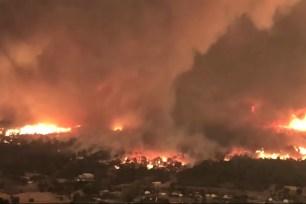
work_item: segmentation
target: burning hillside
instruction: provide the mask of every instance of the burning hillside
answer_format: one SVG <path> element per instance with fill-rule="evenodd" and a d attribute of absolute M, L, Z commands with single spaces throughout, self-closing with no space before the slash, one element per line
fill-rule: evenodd
<path fill-rule="evenodd" d="M 179 170 L 189 164 L 189 161 L 183 156 L 185 155 L 177 155 L 168 153 L 156 152 L 149 151 L 145 152 L 137 152 L 125 155 L 122 160 L 122 164 L 132 164 L 139 165 L 147 167 L 147 169 L 150 169 L 155 168 L 153 169 L 159 168 L 174 169 Z"/>
<path fill-rule="evenodd" d="M 72 131 L 70 127 L 66 128 L 57 126 L 58 125 L 50 124 L 38 123 L 40 124 L 31 125 L 27 125 L 20 128 L 10 129 L 5 130 L 5 136 L 20 135 L 32 135 L 36 134 L 41 135 L 45 135 L 59 133 L 64 133 Z"/>
<path fill-rule="evenodd" d="M 29 4 L 12 1 L 0 1 L 0 68 L 0 128 L 7 129 L 5 135 L 46 134 L 71 132 L 71 127 L 62 124 L 82 124 L 76 148 L 81 149 L 86 147 L 103 148 L 133 152 L 138 149 L 160 152 L 153 157 L 143 154 L 146 158 L 150 157 L 149 167 L 160 165 L 177 153 L 186 155 L 194 160 L 215 159 L 218 153 L 226 153 L 230 156 L 247 152 L 257 158 L 287 158 L 304 159 L 306 144 L 303 138 L 306 133 L 306 115 L 294 114 L 291 121 L 269 123 L 305 107 L 306 101 L 305 71 L 306 31 L 304 24 L 306 3 L 294 0 L 264 1 L 237 0 L 234 5 L 227 1 L 157 1 L 151 2 L 132 0 L 122 2 L 112 1 L 95 1 L 91 2 L 74 0 L 37 2 L 30 0 Z M 48 119 L 56 124 L 34 124 Z M 164 156 L 163 151 L 175 152 Z M 137 155 L 136 162 L 142 161 Z"/>
<path fill-rule="evenodd" d="M 279 131 L 282 131 L 287 130 L 292 132 L 296 131 L 297 132 L 306 132 L 306 114 L 303 114 L 299 117 L 296 116 L 296 114 L 292 114 L 291 119 L 288 123 L 288 124 L 283 125 L 281 124 L 275 126 L 276 129 L 277 127 Z"/>
<path fill-rule="evenodd" d="M 196 161 L 189 155 L 178 151 L 169 150 L 168 152 L 162 151 L 156 151 L 150 148 L 139 151 L 134 151 L 139 147 L 134 146 L 130 154 L 126 154 L 121 158 L 122 164 L 126 164 L 145 165 L 148 169 L 155 168 L 179 167 L 192 164 Z M 233 148 L 225 155 L 224 160 L 228 160 L 237 155 L 246 155 L 253 158 L 264 159 L 280 159 L 284 160 L 287 159 L 302 160 L 306 159 L 306 149 L 304 143 L 297 143 L 286 147 L 286 148 L 273 151 L 265 148 L 264 146 L 260 148 L 251 150 L 243 147 Z M 20 128 L 11 129 L 7 129 L 3 131 L 4 136 L 27 135 L 40 135 L 57 134 L 71 132 L 72 128 L 70 127 L 61 127 L 55 124 L 39 123 L 35 125 L 26 125 Z M 268 128 L 276 132 L 280 132 L 290 137 L 298 137 L 303 138 L 306 131 L 306 115 L 300 114 L 300 118 L 295 115 L 297 114 L 292 114 L 291 119 L 287 121 L 274 123 L 268 126 Z M 109 128 L 115 133 L 120 132 L 120 136 L 115 134 L 116 139 L 122 139 L 122 137 L 129 137 L 122 124 L 116 123 Z M 255 108 L 253 105 L 251 113 L 254 113 Z M 77 127 L 81 127 L 79 124 Z M 135 135 L 135 132 L 131 133 Z"/>
<path fill-rule="evenodd" d="M 284 134 L 288 137 L 292 137 L 292 141 L 300 141 L 300 143 L 293 144 L 289 146 L 284 149 L 280 149 L 279 151 L 266 151 L 264 147 L 256 150 L 250 150 L 242 148 L 234 148 L 225 156 L 225 160 L 229 160 L 231 158 L 236 155 L 246 155 L 254 158 L 267 159 L 279 159 L 284 160 L 289 159 L 298 160 L 302 160 L 306 159 L 306 143 L 305 139 L 306 125 L 306 115 L 301 113 L 301 117 L 297 117 L 296 114 L 292 114 L 290 120 L 286 122 L 282 123 L 275 123 L 268 127 L 273 129 L 275 132 L 279 132 Z M 294 136 L 295 137 L 298 137 L 302 140 L 295 140 Z M 285 143 L 288 141 L 284 141 Z"/>

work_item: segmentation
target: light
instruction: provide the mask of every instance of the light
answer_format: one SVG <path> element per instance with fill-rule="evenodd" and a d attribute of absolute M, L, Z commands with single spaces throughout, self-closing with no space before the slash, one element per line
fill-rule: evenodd
<path fill-rule="evenodd" d="M 305 116 L 301 119 L 297 117 L 294 115 L 292 115 L 292 119 L 289 123 L 287 128 L 292 129 L 298 131 L 306 131 L 306 115 L 303 115 Z"/>
<path fill-rule="evenodd" d="M 290 158 L 290 157 L 288 153 L 284 154 L 278 153 L 267 153 L 263 150 L 265 149 L 260 149 L 262 150 L 258 150 L 256 151 L 257 157 L 257 158 L 266 159 L 278 159 L 285 160 Z"/>
<path fill-rule="evenodd" d="M 129 154 L 122 157 L 121 162 L 123 164 L 134 164 L 140 166 L 144 166 L 148 169 L 157 168 L 155 169 L 174 168 L 181 168 L 179 167 L 175 167 L 175 164 L 180 163 L 184 166 L 185 164 L 186 166 L 186 162 L 189 163 L 183 156 L 178 155 L 175 153 L 156 152 L 150 151 L 146 151 L 144 152 L 139 152 L 129 153 Z"/>
<path fill-rule="evenodd" d="M 287 149 L 286 151 L 272 152 L 268 152 L 266 151 L 262 148 L 254 152 L 250 150 L 248 152 L 248 156 L 252 157 L 250 158 L 263 159 L 276 159 L 285 160 L 289 159 L 298 160 L 305 160 L 306 158 L 306 149 L 305 147 L 297 146 L 293 146 L 292 149 Z M 231 160 L 235 155 L 240 156 L 238 155 L 243 155 L 234 148 L 230 153 L 225 156 L 224 160 L 227 161 Z"/>
<path fill-rule="evenodd" d="M 301 143 L 296 143 L 291 145 L 293 146 L 288 146 L 284 149 L 279 150 L 275 151 L 276 150 L 270 151 L 263 148 L 256 150 L 234 148 L 227 154 L 225 156 L 224 160 L 227 161 L 231 160 L 235 156 L 243 155 L 247 155 L 253 158 L 270 159 L 278 159 L 285 160 L 289 159 L 298 160 L 306 160 L 306 148 L 305 144 L 300 142 Z M 294 137 L 305 136 L 306 128 L 306 114 L 303 113 L 303 115 L 299 114 L 292 114 L 290 118 L 284 121 L 277 121 L 273 123 L 269 127 L 271 127 L 274 131 L 286 134 L 286 136 L 290 137 Z M 252 105 L 251 110 L 252 112 L 253 107 Z"/>
<path fill-rule="evenodd" d="M 295 114 L 292 114 L 290 121 L 285 125 L 282 124 L 274 126 L 279 130 L 281 130 L 285 129 L 293 131 L 302 132 L 306 132 L 306 115 L 302 116 L 304 117 L 302 118 L 297 117 Z"/>
<path fill-rule="evenodd" d="M 251 112 L 254 113 L 256 112 L 256 108 L 253 104 L 253 106 L 251 106 Z"/>
<path fill-rule="evenodd" d="M 123 127 L 121 126 L 115 126 L 114 128 L 113 126 L 113 131 L 122 131 L 123 129 Z"/>
<path fill-rule="evenodd" d="M 5 132 L 5 136 L 8 136 L 15 135 L 19 134 L 20 130 L 18 129 L 9 129 Z"/>
<path fill-rule="evenodd" d="M 294 147 L 296 151 L 300 153 L 302 155 L 306 155 L 306 148 L 302 147 Z"/>
<path fill-rule="evenodd" d="M 147 167 L 147 169 L 151 169 L 155 166 L 152 164 L 148 164 Z"/>
<path fill-rule="evenodd" d="M 40 124 L 32 125 L 27 125 L 23 127 L 15 129 L 8 129 L 5 134 L 7 136 L 20 134 L 18 135 L 30 135 L 37 134 L 44 135 L 57 133 L 61 133 L 70 132 L 71 130 L 71 128 L 67 128 L 59 127 L 58 126 L 53 124 L 49 124 L 39 123 Z"/>

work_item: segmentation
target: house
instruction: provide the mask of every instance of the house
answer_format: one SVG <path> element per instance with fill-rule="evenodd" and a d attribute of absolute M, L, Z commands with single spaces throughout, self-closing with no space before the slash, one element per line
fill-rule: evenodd
<path fill-rule="evenodd" d="M 63 178 L 59 178 L 55 180 L 57 181 L 57 182 L 62 184 L 68 182 L 68 179 Z"/>
<path fill-rule="evenodd" d="M 299 187 L 293 186 L 285 186 L 283 187 L 287 189 L 291 192 L 296 192 L 298 188 Z"/>
<path fill-rule="evenodd" d="M 84 173 L 78 176 L 78 180 L 81 181 L 93 182 L 94 180 L 94 175 L 91 173 Z"/>
<path fill-rule="evenodd" d="M 152 182 L 152 185 L 155 187 L 159 187 L 161 184 L 161 182 L 159 181 L 156 181 Z"/>

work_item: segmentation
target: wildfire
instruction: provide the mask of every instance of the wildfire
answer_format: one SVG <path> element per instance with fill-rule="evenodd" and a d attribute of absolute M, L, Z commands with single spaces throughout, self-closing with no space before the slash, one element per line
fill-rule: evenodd
<path fill-rule="evenodd" d="M 229 161 L 231 159 L 235 156 L 239 156 L 246 155 L 252 158 L 261 159 L 276 159 L 285 160 L 289 159 L 298 160 L 305 160 L 306 158 L 306 148 L 301 146 L 293 146 L 292 148 L 286 151 L 274 152 L 269 152 L 264 150 L 264 148 L 254 151 L 241 149 L 235 148 L 230 151 L 231 152 L 227 154 L 224 159 L 225 161 Z"/>
<path fill-rule="evenodd" d="M 155 167 L 154 166 L 153 164 L 148 164 L 147 167 L 147 169 L 151 169 Z"/>
<path fill-rule="evenodd" d="M 263 148 L 255 150 L 246 149 L 240 148 L 234 148 L 225 156 L 224 160 L 228 161 L 236 155 L 239 156 L 245 155 L 249 156 L 253 158 L 262 159 L 278 159 L 285 160 L 287 159 L 302 160 L 306 159 L 306 146 L 300 143 L 295 146 L 288 147 L 286 150 L 274 151 L 268 151 Z M 303 136 L 304 132 L 306 132 L 306 114 L 299 118 L 296 114 L 292 114 L 290 119 L 284 122 L 278 121 L 267 127 L 271 128 L 275 131 L 284 133 L 289 135 L 287 136 Z M 251 106 L 251 112 L 253 113 L 256 111 L 255 106 Z"/>
<path fill-rule="evenodd" d="M 71 128 L 58 127 L 58 126 L 53 124 L 49 124 L 39 123 L 40 124 L 32 125 L 27 125 L 23 127 L 15 129 L 8 129 L 5 134 L 6 136 L 17 135 L 26 135 L 39 134 L 44 135 L 57 133 L 61 133 L 70 132 L 71 130 Z"/>
<path fill-rule="evenodd" d="M 302 155 L 306 155 L 306 148 L 302 147 L 294 147 L 296 151 L 300 153 Z"/>
<path fill-rule="evenodd" d="M 283 122 L 282 123 L 278 123 L 271 126 L 277 131 L 282 131 L 286 130 L 300 132 L 306 132 L 306 113 L 302 118 L 295 116 L 297 115 L 293 114 L 292 113 L 291 118 L 289 121 L 285 122 L 285 126 Z"/>
<path fill-rule="evenodd" d="M 251 151 L 241 148 L 234 148 L 225 156 L 224 160 L 227 161 L 228 161 L 235 156 L 242 156 L 246 155 L 248 156 L 252 156 Z"/>
<path fill-rule="evenodd" d="M 123 131 L 124 125 L 124 124 L 126 124 L 121 121 L 114 121 L 111 126 L 111 130 L 115 132 L 119 132 Z"/>
<path fill-rule="evenodd" d="M 256 150 L 256 152 L 255 152 L 257 156 L 257 158 L 266 159 L 278 159 L 285 160 L 290 158 L 290 155 L 287 153 L 284 154 L 280 153 L 266 153 L 263 148 L 260 150 Z"/>
<path fill-rule="evenodd" d="M 173 156 L 174 154 L 171 157 L 169 153 L 164 155 L 161 153 L 157 153 L 147 152 L 147 154 L 145 153 L 136 153 L 130 154 L 126 156 L 122 159 L 122 164 L 133 164 L 141 166 L 145 166 L 147 169 L 166 168 L 170 168 L 178 170 L 186 164 L 186 159 L 181 156 L 176 156 L 178 155 Z M 163 155 L 164 156 L 159 156 L 159 155 Z"/>
<path fill-rule="evenodd" d="M 302 117 L 304 118 L 299 118 L 295 115 L 293 113 L 292 118 L 292 119 L 288 125 L 288 127 L 286 128 L 292 129 L 298 131 L 306 131 L 306 114 Z"/>
<path fill-rule="evenodd" d="M 113 127 L 112 130 L 115 131 L 122 131 L 123 129 L 123 127 L 119 125 L 117 125 Z"/>

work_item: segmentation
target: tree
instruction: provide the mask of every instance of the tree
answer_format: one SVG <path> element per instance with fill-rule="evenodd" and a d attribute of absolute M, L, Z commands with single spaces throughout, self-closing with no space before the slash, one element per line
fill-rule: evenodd
<path fill-rule="evenodd" d="M 300 188 L 299 187 L 296 191 L 297 196 L 298 195 L 302 195 L 303 190 Z"/>
<path fill-rule="evenodd" d="M 138 182 L 134 182 L 129 188 L 124 191 L 123 190 L 122 196 L 123 200 L 127 202 L 131 202 L 139 193 L 140 189 L 139 183 Z"/>
<path fill-rule="evenodd" d="M 17 196 L 11 196 L 11 202 L 14 204 L 18 204 L 20 202 L 20 198 Z"/>

